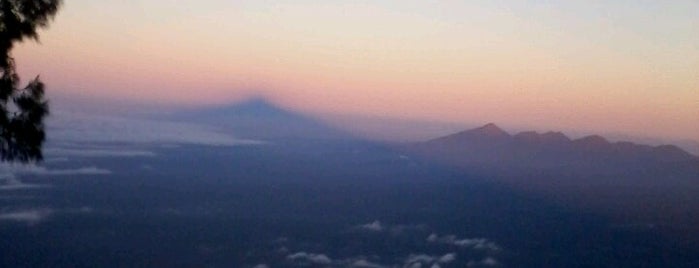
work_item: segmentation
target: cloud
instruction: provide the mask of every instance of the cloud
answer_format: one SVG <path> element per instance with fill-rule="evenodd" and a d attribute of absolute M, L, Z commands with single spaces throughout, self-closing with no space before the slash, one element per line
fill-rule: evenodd
<path fill-rule="evenodd" d="M 0 191 L 5 190 L 16 190 L 33 189 L 50 187 L 50 185 L 40 184 L 31 184 L 25 183 L 16 178 L 14 174 L 7 170 L 0 169 L 0 182 L 3 182 L 0 185 Z"/>
<path fill-rule="evenodd" d="M 107 175 L 112 173 L 110 170 L 98 168 L 93 166 L 89 167 L 78 168 L 72 169 L 47 169 L 46 167 L 34 165 L 26 165 L 4 164 L 0 164 L 0 179 L 5 178 L 14 178 L 14 174 L 26 174 L 42 176 L 61 175 Z"/>
<path fill-rule="evenodd" d="M 411 254 L 406 260 L 406 263 L 413 263 L 417 262 L 424 263 L 430 263 L 434 261 L 435 259 L 435 257 L 424 254 L 414 254 L 416 255 Z"/>
<path fill-rule="evenodd" d="M 431 233 L 426 239 L 427 242 L 434 243 L 439 243 L 452 245 L 460 247 L 476 249 L 481 250 L 487 250 L 496 251 L 500 249 L 498 245 L 484 238 L 471 238 L 459 239 L 454 235 L 446 235 L 441 237 L 435 233 Z"/>
<path fill-rule="evenodd" d="M 384 228 L 381 223 L 380 221 L 376 220 L 376 221 L 359 226 L 362 229 L 366 230 L 379 232 L 383 230 Z"/>
<path fill-rule="evenodd" d="M 448 263 L 452 262 L 456 260 L 456 254 L 454 253 L 449 253 L 442 256 L 438 259 L 438 262 L 443 263 Z"/>
<path fill-rule="evenodd" d="M 431 234 L 425 239 L 429 242 L 438 242 L 439 238 L 439 236 L 437 234 L 433 233 Z"/>
<path fill-rule="evenodd" d="M 460 238 L 455 235 L 447 235 L 441 236 L 436 233 L 429 233 L 430 229 L 427 225 L 393 225 L 383 224 L 378 220 L 350 227 L 349 232 L 365 231 L 375 233 L 371 236 L 377 235 L 389 239 L 396 239 L 393 232 L 402 232 L 400 239 L 408 237 L 412 238 L 427 237 L 419 246 L 429 248 L 435 244 L 441 244 L 431 249 L 443 249 L 442 244 L 449 246 L 449 251 L 421 253 L 413 253 L 398 259 L 393 255 L 389 258 L 383 259 L 378 255 L 373 254 L 354 256 L 335 256 L 337 259 L 332 259 L 326 255 L 301 251 L 290 251 L 285 247 L 276 253 L 297 265 L 304 265 L 309 266 L 316 265 L 320 266 L 368 268 L 409 267 L 441 268 L 443 266 L 449 266 L 458 265 L 464 267 L 466 263 L 462 263 L 458 259 L 461 252 L 467 256 L 475 253 L 493 255 L 500 248 L 493 242 L 484 238 Z M 478 261 L 471 261 L 471 266 L 500 266 L 499 262 L 491 257 Z M 274 245 L 293 243 L 287 238 L 280 238 L 273 241 Z M 405 233 L 405 230 L 411 230 L 415 233 Z M 473 252 L 468 250 L 484 250 L 477 252 Z M 297 252 L 292 254 L 289 252 Z"/>
<path fill-rule="evenodd" d="M 50 187 L 50 185 L 42 184 L 30 184 L 24 183 L 18 180 L 15 182 L 10 182 L 3 185 L 0 185 L 0 191 L 24 190 L 29 189 L 34 189 L 45 188 Z"/>
<path fill-rule="evenodd" d="M 309 262 L 314 264 L 318 264 L 327 265 L 332 263 L 332 259 L 327 256 L 328 255 L 322 254 L 318 254 L 302 252 L 296 252 L 298 253 L 294 253 L 287 256 L 287 259 L 294 261 L 302 261 Z"/>
<path fill-rule="evenodd" d="M 35 189 L 51 187 L 51 185 L 45 184 L 35 184 L 25 183 L 18 179 L 16 175 L 52 176 L 81 175 L 106 175 L 111 174 L 111 171 L 104 169 L 93 167 L 88 167 L 72 169 L 48 169 L 42 166 L 30 165 L 18 165 L 5 163 L 0 165 L 0 191 L 22 190 L 29 189 Z"/>
<path fill-rule="evenodd" d="M 412 268 L 422 268 L 422 263 L 413 263 L 407 266 L 405 267 Z"/>
<path fill-rule="evenodd" d="M 28 173 L 36 175 L 107 175 L 112 173 L 110 170 L 93 167 L 88 167 L 73 169 L 60 169 L 54 170 L 41 167 L 36 169 L 35 169 Z"/>
<path fill-rule="evenodd" d="M 499 261 L 492 257 L 486 257 L 486 258 L 480 261 L 469 261 L 467 265 L 469 267 L 485 266 L 490 267 L 498 266 L 500 265 Z"/>
<path fill-rule="evenodd" d="M 28 225 L 35 225 L 43 221 L 47 218 L 53 215 L 58 213 L 71 214 L 73 215 L 78 214 L 82 214 L 91 213 L 95 211 L 92 207 L 84 206 L 77 208 L 71 208 L 61 209 L 57 210 L 48 208 L 36 208 L 21 210 L 16 210 L 12 211 L 4 210 L 0 212 L 0 221 L 9 221 L 26 223 Z"/>
<path fill-rule="evenodd" d="M 436 256 L 424 254 L 412 254 L 405 260 L 404 265 L 406 267 L 422 267 L 422 265 L 432 265 L 433 268 L 436 264 L 438 268 L 440 264 L 445 264 L 450 263 L 455 261 L 457 256 L 456 253 L 448 253 L 441 256 Z"/>
<path fill-rule="evenodd" d="M 499 262 L 495 259 L 491 257 L 488 257 L 482 261 L 483 264 L 487 266 L 495 266 L 499 265 Z"/>
<path fill-rule="evenodd" d="M 375 232 L 381 232 L 386 231 L 393 235 L 400 235 L 407 231 L 419 231 L 428 228 L 424 225 L 390 225 L 382 224 L 379 220 L 375 220 L 375 221 L 365 224 L 360 225 L 355 227 L 357 229 L 370 231 Z"/>
<path fill-rule="evenodd" d="M 254 266 L 252 267 L 254 268 L 268 268 L 270 267 L 266 264 L 258 264 Z"/>
<path fill-rule="evenodd" d="M 325 261 L 331 261 L 327 263 L 312 262 L 315 264 L 330 265 L 331 263 L 333 267 L 342 267 L 365 268 L 380 268 L 399 267 L 399 265 L 391 265 L 389 266 L 380 264 L 372 261 L 368 258 L 364 256 L 359 256 L 353 257 L 343 259 L 333 260 L 328 259 Z M 315 255 L 313 254 L 307 254 L 303 255 L 299 255 L 298 260 L 302 257 Z M 326 255 L 320 254 L 314 254 L 317 256 L 324 256 Z M 379 257 L 374 256 L 375 259 Z"/>
<path fill-rule="evenodd" d="M 49 141 L 90 142 L 117 142 L 140 143 L 164 143 L 187 144 L 197 144 L 217 146 L 226 146 L 260 144 L 258 141 L 239 139 L 206 126 L 195 124 L 146 119 L 129 118 L 117 116 L 94 115 L 76 112 L 60 111 L 52 111 L 52 116 L 47 123 L 49 127 Z"/>
<path fill-rule="evenodd" d="M 0 220 L 5 221 L 10 221 L 23 222 L 29 225 L 33 225 L 38 223 L 43 220 L 47 217 L 53 214 L 53 210 L 47 209 L 30 209 L 32 210 L 27 210 L 10 212 L 6 212 L 0 213 Z"/>
<path fill-rule="evenodd" d="M 83 157 L 152 157 L 157 155 L 153 152 L 142 150 L 135 150 L 113 149 L 78 149 L 56 148 L 45 148 L 45 154 L 50 155 L 64 156 Z"/>
<path fill-rule="evenodd" d="M 358 260 L 353 263 L 352 262 L 352 267 L 373 268 L 382 268 L 383 266 L 364 260 Z"/>
<path fill-rule="evenodd" d="M 367 260 L 363 259 L 360 259 L 353 262 L 352 261 L 351 267 L 364 268 L 384 268 L 385 266 L 379 264 L 373 263 Z"/>

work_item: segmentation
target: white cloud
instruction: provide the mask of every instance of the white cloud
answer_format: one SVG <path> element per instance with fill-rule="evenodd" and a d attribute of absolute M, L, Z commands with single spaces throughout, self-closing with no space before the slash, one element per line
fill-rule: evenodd
<path fill-rule="evenodd" d="M 447 235 L 441 236 L 436 233 L 430 233 L 427 237 L 424 245 L 435 244 L 444 244 L 450 246 L 452 252 L 442 252 L 442 254 L 436 254 L 414 253 L 399 259 L 391 258 L 394 261 L 385 262 L 377 255 L 363 255 L 346 258 L 331 259 L 327 255 L 304 252 L 302 251 L 290 254 L 288 250 L 278 251 L 279 254 L 298 265 L 318 265 L 338 267 L 374 268 L 395 267 L 402 267 L 406 268 L 413 267 L 439 268 L 452 265 L 458 262 L 458 252 L 466 252 L 463 250 L 486 250 L 480 253 L 495 253 L 487 250 L 500 250 L 496 244 L 484 238 L 469 238 L 461 239 L 455 235 Z M 413 230 L 417 234 L 426 235 L 429 231 L 430 227 L 423 225 L 386 225 L 377 220 L 369 223 L 354 226 L 349 231 L 368 230 L 372 232 L 380 232 L 384 235 L 392 233 L 394 229 L 399 229 L 401 233 L 407 230 Z M 478 261 L 471 261 L 471 266 L 496 266 L 500 265 L 498 261 L 491 257 Z M 276 245 L 281 242 L 288 242 L 287 238 L 274 240 Z M 365 256 L 372 256 L 368 258 Z"/>
<path fill-rule="evenodd" d="M 426 240 L 429 242 L 437 242 L 439 238 L 437 234 L 433 233 L 429 235 Z"/>
<path fill-rule="evenodd" d="M 0 185 L 0 191 L 22 190 L 30 189 L 34 189 L 45 188 L 50 187 L 50 185 L 38 184 L 29 184 L 23 183 L 19 182 L 21 183 Z"/>
<path fill-rule="evenodd" d="M 194 124 L 156 120 L 131 118 L 117 116 L 95 115 L 75 112 L 59 111 L 53 112 L 47 123 L 49 127 L 49 141 L 96 142 L 122 142 L 145 143 L 167 143 L 198 144 L 218 146 L 228 146 L 252 144 L 259 144 L 260 142 L 249 140 L 238 139 L 232 136 L 217 131 L 210 127 Z"/>
<path fill-rule="evenodd" d="M 258 264 L 253 267 L 254 268 L 268 268 L 270 267 L 266 264 Z"/>
<path fill-rule="evenodd" d="M 366 268 L 382 268 L 395 267 L 399 267 L 399 265 L 393 265 L 389 266 L 380 264 L 372 261 L 368 258 L 364 256 L 356 256 L 356 257 L 334 260 L 332 262 L 332 267 L 343 267 Z M 377 256 L 374 256 L 374 260 L 378 258 Z"/>
<path fill-rule="evenodd" d="M 18 179 L 17 175 L 51 176 L 82 175 L 106 175 L 111 174 L 111 171 L 94 167 L 88 167 L 72 169 L 48 169 L 42 166 L 11 164 L 4 163 L 0 165 L 0 191 L 22 190 L 29 189 L 34 189 L 50 187 L 52 185 L 44 184 L 35 184 L 25 183 Z"/>
<path fill-rule="evenodd" d="M 486 258 L 480 261 L 469 261 L 467 265 L 468 267 L 485 266 L 491 267 L 498 266 L 500 265 L 499 261 L 492 257 L 486 257 Z"/>
<path fill-rule="evenodd" d="M 287 259 L 294 261 L 305 261 L 316 264 L 321 264 L 325 265 L 330 264 L 332 263 L 332 259 L 328 257 L 328 256 L 324 254 L 320 254 L 301 252 L 296 252 L 298 253 L 294 253 L 287 256 Z"/>
<path fill-rule="evenodd" d="M 0 182 L 3 182 L 0 185 L 0 190 L 17 190 L 32 189 L 50 187 L 50 185 L 38 184 L 31 184 L 25 183 L 19 180 L 11 173 L 2 173 L 0 176 Z"/>
<path fill-rule="evenodd" d="M 111 171 L 95 167 L 87 167 L 71 169 L 47 169 L 46 167 L 34 165 L 5 164 L 0 164 L 0 179 L 5 178 L 14 177 L 15 174 L 46 175 L 106 175 L 111 174 Z"/>
<path fill-rule="evenodd" d="M 383 230 L 384 228 L 381 223 L 380 221 L 376 220 L 376 221 L 362 225 L 361 224 L 360 228 L 367 230 L 379 232 Z"/>
<path fill-rule="evenodd" d="M 0 221 L 7 221 L 22 222 L 28 225 L 34 225 L 57 213 L 74 214 L 80 214 L 91 213 L 95 210 L 93 208 L 86 206 L 78 208 L 72 208 L 56 210 L 47 208 L 37 208 L 21 210 L 3 210 L 0 214 Z"/>
<path fill-rule="evenodd" d="M 491 257 L 488 257 L 482 261 L 483 264 L 487 266 L 495 266 L 499 265 L 499 262 L 495 259 Z"/>
<path fill-rule="evenodd" d="M 446 235 L 441 237 L 434 233 L 431 233 L 425 240 L 431 243 L 437 243 L 448 244 L 460 247 L 476 249 L 481 250 L 489 250 L 496 251 L 500 249 L 498 245 L 484 238 L 471 238 L 459 239 L 454 235 Z"/>
<path fill-rule="evenodd" d="M 27 210 L 10 212 L 6 212 L 0 213 L 0 220 L 9 221 L 25 222 L 30 225 L 33 225 L 43 220 L 47 217 L 54 213 L 49 209 L 30 209 L 32 210 Z"/>
<path fill-rule="evenodd" d="M 422 263 L 413 263 L 408 266 L 406 267 L 413 268 L 422 268 Z"/>
<path fill-rule="evenodd" d="M 404 267 L 422 267 L 423 264 L 428 265 L 435 263 L 436 257 L 427 255 L 425 254 L 411 254 L 406 260 L 404 264 Z"/>
<path fill-rule="evenodd" d="M 41 175 L 107 175 L 112 173 L 110 170 L 93 167 L 88 167 L 73 169 L 58 169 L 54 170 L 41 167 L 30 172 L 30 174 Z"/>
<path fill-rule="evenodd" d="M 367 260 L 363 259 L 361 259 L 354 261 L 351 265 L 351 267 L 364 268 L 384 268 L 385 266 L 379 264 L 373 263 Z"/>
<path fill-rule="evenodd" d="M 449 253 L 442 256 L 438 259 L 438 262 L 443 263 L 448 263 L 452 262 L 456 260 L 456 254 L 454 253 Z"/>
<path fill-rule="evenodd" d="M 44 150 L 47 155 L 65 156 L 82 157 L 152 157 L 156 155 L 155 153 L 149 151 L 141 150 L 110 149 L 78 149 L 56 148 L 48 148 Z"/>
<path fill-rule="evenodd" d="M 428 228 L 424 225 L 389 225 L 383 224 L 378 220 L 369 223 L 356 226 L 355 228 L 358 229 L 376 232 L 381 232 L 386 231 L 393 235 L 400 235 L 408 231 L 420 231 Z"/>
<path fill-rule="evenodd" d="M 417 264 L 422 265 L 432 265 L 433 268 L 435 264 L 436 265 L 443 264 L 447 264 L 455 261 L 457 256 L 456 253 L 448 253 L 441 256 L 435 256 L 424 254 L 412 254 L 405 259 L 404 266 L 411 267 Z"/>

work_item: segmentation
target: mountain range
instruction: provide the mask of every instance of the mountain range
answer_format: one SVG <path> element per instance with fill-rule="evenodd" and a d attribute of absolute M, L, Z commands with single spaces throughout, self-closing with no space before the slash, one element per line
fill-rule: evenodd
<path fill-rule="evenodd" d="M 521 132 L 514 135 L 509 134 L 494 124 L 490 123 L 481 127 L 418 143 L 411 145 L 416 151 L 430 155 L 451 157 L 458 158 L 458 162 L 466 165 L 471 164 L 485 165 L 490 164 L 518 166 L 526 166 L 536 168 L 567 167 L 587 167 L 593 165 L 617 166 L 621 164 L 635 164 L 655 162 L 662 163 L 690 163 L 699 161 L 697 157 L 673 145 L 650 146 L 628 142 L 611 142 L 601 136 L 593 135 L 577 139 L 572 139 L 560 132 L 551 132 L 539 133 L 532 131 Z"/>
<path fill-rule="evenodd" d="M 410 144 L 402 148 L 407 152 L 429 160 L 463 168 L 473 172 L 481 172 L 498 176 L 511 177 L 521 177 L 526 174 L 543 174 L 538 177 L 573 178 L 582 178 L 587 182 L 594 182 L 606 184 L 615 184 L 652 185 L 673 183 L 684 184 L 696 184 L 699 179 L 699 158 L 673 145 L 650 146 L 628 142 L 611 142 L 603 137 L 595 135 L 572 139 L 559 132 L 540 133 L 528 131 L 512 135 L 491 123 L 481 127 L 422 142 Z"/>
<path fill-rule="evenodd" d="M 699 216 L 695 213 L 699 206 L 699 158 L 673 145 L 650 146 L 628 142 L 611 142 L 603 137 L 595 135 L 572 139 L 559 132 L 540 133 L 528 131 L 511 135 L 494 124 L 487 125 L 422 142 L 407 144 L 400 148 L 406 154 L 434 163 L 458 168 L 466 173 L 478 175 L 491 181 L 545 198 L 555 200 L 566 206 L 580 207 L 591 212 L 604 214 L 622 222 L 654 223 L 648 226 L 661 226 L 680 234 L 688 232 L 699 233 Z"/>

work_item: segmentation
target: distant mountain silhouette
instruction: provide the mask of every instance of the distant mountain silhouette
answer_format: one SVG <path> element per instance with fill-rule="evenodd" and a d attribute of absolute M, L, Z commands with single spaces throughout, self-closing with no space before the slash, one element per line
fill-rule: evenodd
<path fill-rule="evenodd" d="M 558 174 L 572 174 L 583 177 L 590 177 L 590 175 L 615 175 L 621 178 L 627 176 L 639 177 L 649 175 L 667 174 L 696 176 L 699 172 L 699 158 L 673 145 L 651 146 L 625 142 L 610 142 L 603 137 L 596 135 L 589 136 L 574 140 L 559 132 L 540 133 L 529 131 L 511 135 L 494 124 L 490 123 L 485 126 L 422 142 L 407 145 L 407 150 L 426 158 L 476 170 L 488 170 L 503 173 L 520 174 L 524 170 L 532 170 L 552 172 Z"/>
<path fill-rule="evenodd" d="M 573 140 L 559 132 L 540 133 L 529 131 L 511 135 L 492 123 L 482 127 L 422 142 L 409 144 L 402 147 L 403 153 L 424 161 L 455 167 L 464 172 L 551 200 L 608 216 L 621 223 L 651 223 L 681 235 L 687 232 L 699 232 L 699 217 L 696 213 L 699 209 L 699 158 L 673 145 L 652 146 L 626 142 L 611 142 L 597 134 Z"/>
<path fill-rule="evenodd" d="M 468 143 L 479 144 L 495 144 L 504 142 L 511 138 L 511 135 L 501 129 L 492 122 L 481 127 L 470 130 L 464 131 L 450 135 L 430 141 L 432 143 L 447 143 L 453 145 Z"/>
<path fill-rule="evenodd" d="M 262 98 L 255 98 L 229 105 L 188 110 L 175 113 L 170 119 L 216 126 L 240 138 L 269 140 L 288 139 L 350 139 L 351 135 L 328 126 L 320 121 L 308 116 L 282 108 Z"/>

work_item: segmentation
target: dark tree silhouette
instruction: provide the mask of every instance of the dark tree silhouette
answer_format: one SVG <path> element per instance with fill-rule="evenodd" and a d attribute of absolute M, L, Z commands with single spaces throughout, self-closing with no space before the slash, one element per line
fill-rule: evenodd
<path fill-rule="evenodd" d="M 0 0 L 0 161 L 17 161 L 25 163 L 33 161 L 39 161 L 43 158 L 41 149 L 45 139 L 43 119 L 49 114 L 48 103 L 44 96 L 44 84 L 40 81 L 38 76 L 32 80 L 23 88 L 18 88 L 20 79 L 15 69 L 15 61 L 11 55 L 11 51 L 15 43 L 20 43 L 27 39 L 38 41 L 37 29 L 47 27 L 50 21 L 55 16 L 63 0 Z"/>

